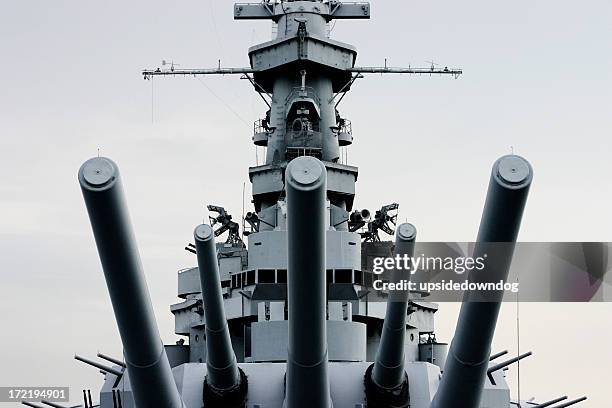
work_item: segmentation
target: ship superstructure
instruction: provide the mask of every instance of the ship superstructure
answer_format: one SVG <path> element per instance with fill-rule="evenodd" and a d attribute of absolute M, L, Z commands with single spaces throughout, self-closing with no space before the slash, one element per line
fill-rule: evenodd
<path fill-rule="evenodd" d="M 341 148 L 353 144 L 352 123 L 338 112 L 338 104 L 357 79 L 368 73 L 396 73 L 460 75 L 459 69 L 358 67 L 356 48 L 329 38 L 329 23 L 338 19 L 369 19 L 371 4 L 363 2 L 315 1 L 267 1 L 234 5 L 234 19 L 272 20 L 277 38 L 249 48 L 249 68 L 180 69 L 144 70 L 145 79 L 155 76 L 237 74 L 249 80 L 269 108 L 254 125 L 253 144 L 266 148 L 265 163 L 248 169 L 252 188 L 253 210 L 244 216 L 244 240 L 238 223 L 217 203 L 208 203 L 212 225 L 199 225 L 187 250 L 197 254 L 198 265 L 178 272 L 178 302 L 170 307 L 175 319 L 175 333 L 184 339 L 172 345 L 161 345 L 122 194 L 118 167 L 108 158 L 93 158 L 84 164 L 79 175 L 124 346 L 124 359 L 99 355 L 112 365 L 91 362 L 106 374 L 98 405 L 103 408 L 155 407 L 346 408 L 366 407 L 463 408 L 518 406 L 511 400 L 503 369 L 519 358 L 497 363 L 503 353 L 491 355 L 490 346 L 500 303 L 464 303 L 455 338 L 447 356 L 448 346 L 435 340 L 434 317 L 439 305 L 427 301 L 426 294 L 396 295 L 373 290 L 372 258 L 413 252 L 417 231 L 411 224 L 396 225 L 397 203 L 384 203 L 375 211 L 353 208 L 358 168 L 341 162 Z M 532 176 L 532 168 L 523 158 L 510 155 L 495 162 L 477 241 L 515 242 Z M 381 233 L 396 235 L 394 242 L 381 240 Z M 86 395 L 84 407 L 96 407 Z M 511 251 L 501 264 L 509 267 Z"/>

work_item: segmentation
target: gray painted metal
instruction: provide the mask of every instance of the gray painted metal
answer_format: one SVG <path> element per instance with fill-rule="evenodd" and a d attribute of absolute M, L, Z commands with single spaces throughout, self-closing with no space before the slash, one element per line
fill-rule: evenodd
<path fill-rule="evenodd" d="M 450 69 L 446 67 L 444 68 L 437 68 L 433 67 L 429 68 L 414 68 L 392 67 L 354 67 L 347 70 L 350 72 L 359 74 L 372 73 L 379 73 L 381 74 L 386 73 L 409 74 L 429 74 L 452 75 L 457 76 L 463 73 L 461 69 L 452 68 Z"/>
<path fill-rule="evenodd" d="M 380 294 L 369 292 L 365 280 L 369 256 L 379 253 L 362 245 L 358 231 L 349 232 L 349 219 L 354 200 L 357 168 L 341 163 L 340 148 L 353 140 L 351 121 L 341 116 L 336 107 L 361 73 L 461 74 L 461 70 L 430 68 L 355 67 L 356 48 L 329 38 L 329 20 L 336 18 L 368 18 L 369 4 L 313 1 L 274 1 L 235 5 L 235 19 L 270 19 L 276 23 L 276 39 L 250 48 L 250 67 L 180 70 L 172 68 L 143 71 L 146 78 L 156 75 L 209 75 L 240 74 L 252 84 L 256 92 L 264 94 L 269 110 L 253 127 L 256 144 L 268 146 L 264 165 L 249 168 L 254 207 L 259 224 L 248 237 L 248 249 L 220 244 L 216 255 L 212 238 L 198 254 L 206 254 L 206 265 L 179 273 L 179 296 L 182 302 L 173 306 L 176 334 L 189 337 L 187 358 L 170 358 L 182 400 L 188 408 L 202 408 L 202 385 L 234 384 L 237 370 L 248 377 L 248 406 L 298 408 L 313 407 L 353 408 L 364 405 L 364 373 L 378 353 L 377 383 L 388 387 L 406 372 L 410 391 L 410 408 L 429 408 L 440 379 L 440 369 L 433 360 L 443 367 L 444 343 L 420 343 L 420 335 L 434 332 L 433 316 L 438 308 L 422 299 L 411 301 L 411 313 L 407 318 L 405 305 L 385 307 Z M 495 382 L 482 383 L 488 367 L 490 340 L 499 308 L 495 306 L 465 304 L 448 366 L 456 368 L 443 376 L 455 392 L 482 393 L 481 407 L 507 408 L 511 403 L 503 371 L 492 372 Z M 139 348 L 159 347 L 157 331 L 135 330 L 125 335 L 125 320 L 134 319 L 133 308 L 146 310 L 137 317 L 155 327 L 135 247 L 128 237 L 119 241 L 112 234 L 131 232 L 125 213 L 99 236 L 107 257 L 118 255 L 110 265 L 123 268 L 121 257 L 127 257 L 128 272 L 138 271 L 126 282 L 106 277 L 112 297 L 135 299 L 140 306 L 127 305 L 127 300 L 113 300 L 122 337 L 134 337 L 138 331 Z M 510 158 L 496 164 L 497 186 L 490 187 L 479 236 L 481 252 L 489 240 L 513 241 L 512 230 L 518 229 L 517 196 L 521 196 L 525 175 L 519 159 Z M 100 398 L 102 408 L 113 408 L 113 390 L 121 389 L 123 408 L 144 407 L 134 403 L 133 393 L 145 382 L 130 364 L 141 350 L 125 347 L 129 376 L 106 375 Z M 146 389 L 157 406 L 170 406 L 156 400 L 160 388 L 154 380 Z M 465 401 L 480 398 L 474 395 L 453 401 L 451 392 L 447 406 L 471 406 Z M 172 375 L 166 367 L 161 368 L 163 387 L 172 385 Z M 418 361 L 421 346 L 431 347 L 429 362 Z M 104 204 L 94 212 L 113 211 L 113 205 Z M 94 173 L 94 187 L 112 181 L 97 180 Z M 391 245 L 379 245 L 385 257 Z M 455 360 L 460 357 L 469 363 L 464 367 Z M 328 300 L 326 297 L 326 279 L 330 279 Z M 379 329 L 386 314 L 382 339 Z M 212 291 L 202 279 L 211 279 Z M 289 307 L 289 320 L 285 314 L 285 300 Z M 404 324 L 390 324 L 403 319 Z"/>
<path fill-rule="evenodd" d="M 358 322 L 331 320 L 327 320 L 327 337 L 328 357 L 330 361 L 349 361 L 354 362 L 366 360 L 366 325 Z M 251 325 L 251 342 L 252 346 L 250 362 L 269 362 L 274 361 L 283 362 L 287 361 L 288 329 L 288 320 L 255 321 Z"/>
<path fill-rule="evenodd" d="M 106 366 L 97 362 L 75 355 L 74 358 L 79 361 L 97 368 L 106 373 L 109 373 L 119 377 L 123 375 L 122 371 L 114 369 L 114 368 Z"/>
<path fill-rule="evenodd" d="M 97 353 L 97 357 L 98 357 L 113 363 L 117 365 L 125 368 L 126 366 L 126 364 L 124 362 L 109 356 L 105 355 L 101 353 Z"/>
<path fill-rule="evenodd" d="M 206 322 L 206 354 L 207 376 L 206 381 L 216 390 L 223 391 L 235 388 L 239 385 L 240 379 L 235 353 L 232 348 L 228 325 L 225 317 L 217 257 L 213 230 L 210 225 L 201 224 L 194 231 L 194 235 L 200 279 L 201 284 Z"/>
<path fill-rule="evenodd" d="M 587 400 L 587 397 L 586 396 L 579 398 L 559 405 L 558 405 L 552 408 L 565 408 L 576 404 L 583 401 Z"/>
<path fill-rule="evenodd" d="M 567 396 L 563 396 L 558 398 L 557 398 L 538 405 L 530 408 L 543 408 L 548 407 L 558 402 L 560 402 L 565 400 L 569 397 Z"/>
<path fill-rule="evenodd" d="M 480 401 L 490 356 L 490 348 L 501 304 L 501 292 L 494 301 L 484 302 L 470 301 L 470 292 L 467 296 L 462 305 L 454 337 L 450 349 L 441 383 L 432 403 L 431 408 L 446 408 L 459 405 L 466 408 L 478 408 Z M 511 263 L 514 245 L 508 244 L 502 251 L 494 249 L 491 243 L 515 243 L 518 235 L 521 220 L 533 174 L 531 166 L 522 156 L 506 155 L 494 162 L 476 245 L 473 256 L 482 256 L 488 252 L 495 253 L 495 267 L 506 277 Z M 490 269 L 488 263 L 493 257 L 489 257 L 486 268 L 482 271 L 483 275 Z"/>
<path fill-rule="evenodd" d="M 508 352 L 508 350 L 503 350 L 503 351 L 493 354 L 490 356 L 489 361 L 492 361 L 502 356 L 507 354 Z"/>
<path fill-rule="evenodd" d="M 298 1 L 289 0 L 282 2 L 262 2 L 261 4 L 251 3 L 236 3 L 234 7 L 234 19 L 239 20 L 243 19 L 262 20 L 273 20 L 278 21 L 287 15 L 296 14 L 301 16 L 305 15 L 314 14 L 324 17 L 326 22 L 335 19 L 370 19 L 370 6 L 369 2 L 346 2 L 348 3 L 315 1 L 310 0 Z"/>
<path fill-rule="evenodd" d="M 448 353 L 448 343 L 442 343 L 432 342 L 430 343 L 421 343 L 418 345 L 419 361 L 428 362 L 437 366 L 443 371 Z"/>
<path fill-rule="evenodd" d="M 404 359 L 404 340 L 405 336 L 408 301 L 408 291 L 391 291 L 387 304 L 386 313 L 382 331 L 381 339 L 372 373 L 372 380 L 379 387 L 389 390 L 399 387 L 405 382 Z M 412 224 L 404 223 L 397 228 L 395 250 L 395 255 L 413 257 L 416 235 L 416 229 Z M 400 271 L 392 270 L 391 282 L 399 282 L 405 274 Z"/>
<path fill-rule="evenodd" d="M 26 401 L 21 401 L 21 404 L 34 408 L 44 408 L 43 406 L 33 403 Z"/>
<path fill-rule="evenodd" d="M 165 70 L 160 69 L 150 70 L 143 70 L 142 75 L 147 79 L 153 76 L 158 76 L 203 75 L 219 75 L 242 74 L 247 74 L 255 72 L 256 70 L 249 68 L 220 68 L 202 69 L 173 69 L 173 68 Z"/>
<path fill-rule="evenodd" d="M 530 352 L 526 352 L 528 353 L 525 353 L 505 361 L 501 363 L 496 364 L 492 366 L 487 369 L 487 373 L 490 374 L 494 372 L 504 368 L 512 364 L 532 355 L 534 353 Z"/>
<path fill-rule="evenodd" d="M 326 218 L 325 214 L 326 188 L 326 173 L 325 166 L 315 158 L 303 155 L 290 162 L 285 173 L 287 201 L 288 257 L 288 288 L 289 332 L 286 383 L 286 408 L 331 407 L 326 331 L 326 297 L 325 244 Z"/>
<path fill-rule="evenodd" d="M 136 403 L 139 408 L 160 407 L 178 408 L 183 407 L 159 333 L 127 210 L 119 171 L 115 163 L 108 158 L 98 157 L 86 161 L 80 168 L 78 177 L 90 220 L 123 345 L 128 373 L 132 386 Z"/>
<path fill-rule="evenodd" d="M 45 400 L 41 400 L 41 404 L 42 403 L 49 406 L 56 408 L 68 408 L 64 405 L 59 404 L 49 401 Z"/>

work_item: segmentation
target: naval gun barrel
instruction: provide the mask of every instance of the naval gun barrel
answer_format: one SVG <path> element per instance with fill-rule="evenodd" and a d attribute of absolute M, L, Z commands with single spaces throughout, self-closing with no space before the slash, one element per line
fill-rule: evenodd
<path fill-rule="evenodd" d="M 512 358 L 501 363 L 497 364 L 494 365 L 488 368 L 487 373 L 491 374 L 512 364 L 532 355 L 532 354 L 531 350 L 530 352 L 524 353 L 518 356 Z"/>
<path fill-rule="evenodd" d="M 247 391 L 247 383 L 246 376 L 239 370 L 235 354 L 233 350 L 227 321 L 225 316 L 219 270 L 213 229 L 210 225 L 202 224 L 195 228 L 194 235 L 203 300 L 206 323 L 206 356 L 207 373 L 204 386 L 204 407 L 242 407 L 245 403 Z"/>
<path fill-rule="evenodd" d="M 454 337 L 451 345 L 440 385 L 431 405 L 432 408 L 446 408 L 458 406 L 466 408 L 475 408 L 479 406 L 490 357 L 490 349 L 501 304 L 503 293 L 493 293 L 492 297 L 486 302 L 473 301 L 472 295 L 481 296 L 477 293 L 467 292 L 461 308 Z M 531 166 L 524 158 L 514 155 L 508 155 L 500 158 L 494 163 L 473 257 L 479 257 L 488 254 L 484 269 L 476 275 L 471 274 L 470 279 L 485 279 L 492 274 L 505 280 L 509 270 L 518 233 L 533 174 Z"/>
<path fill-rule="evenodd" d="M 531 408 L 543 408 L 548 407 L 552 405 L 565 400 L 569 398 L 566 396 L 562 396 L 549 401 L 543 403 L 536 406 L 530 407 Z"/>
<path fill-rule="evenodd" d="M 513 364 L 523 359 L 532 355 L 532 351 L 525 353 L 510 359 L 498 364 L 492 366 L 487 369 L 487 375 L 492 384 L 496 385 L 495 379 L 492 374 L 495 372 L 505 368 L 512 364 Z"/>
<path fill-rule="evenodd" d="M 563 403 L 551 408 L 565 408 L 579 403 L 584 401 L 588 399 L 586 396 L 583 396 L 583 397 Z"/>
<path fill-rule="evenodd" d="M 49 401 L 45 400 L 41 400 L 40 402 L 51 407 L 56 408 L 71 408 L 69 407 L 64 406 L 66 405 L 62 405 Z"/>
<path fill-rule="evenodd" d="M 97 358 L 98 357 L 113 363 L 121 367 L 126 367 L 126 364 L 122 361 L 106 355 L 98 352 L 97 354 Z"/>
<path fill-rule="evenodd" d="M 73 356 L 77 360 L 94 367 L 99 369 L 99 370 L 103 372 L 112 374 L 116 376 L 117 377 L 121 377 L 123 374 L 123 372 L 119 370 L 104 365 L 77 355 Z"/>
<path fill-rule="evenodd" d="M 326 170 L 323 164 L 314 157 L 303 156 L 292 160 L 286 168 L 285 177 L 287 209 L 288 251 L 288 308 L 289 318 L 287 371 L 286 376 L 286 408 L 331 408 L 326 330 L 326 263 L 325 250 L 326 218 L 325 214 L 326 188 Z"/>
<path fill-rule="evenodd" d="M 26 401 L 21 401 L 21 404 L 34 408 L 44 408 L 43 406 L 33 403 Z"/>
<path fill-rule="evenodd" d="M 408 407 L 408 381 L 404 366 L 404 343 L 409 291 L 405 290 L 400 291 L 392 290 L 389 295 L 386 307 L 386 313 L 382 330 L 381 339 L 374 364 L 367 370 L 365 379 L 367 403 L 368 407 Z M 412 224 L 404 223 L 397 228 L 395 247 L 395 255 L 413 257 L 416 237 L 416 229 Z M 410 277 L 410 271 L 393 269 L 390 278 L 391 282 L 396 283 L 401 281 L 403 277 Z"/>
<path fill-rule="evenodd" d="M 154 314 L 124 197 L 119 171 L 115 163 L 108 158 L 98 157 L 86 161 L 80 168 L 78 177 L 91 224 L 125 353 L 125 361 L 137 408 L 160 407 L 179 408 L 183 406 L 158 329 Z"/>
<path fill-rule="evenodd" d="M 507 354 L 508 354 L 508 350 L 503 350 L 503 351 L 493 354 L 490 356 L 489 361 L 492 361 L 498 358 Z"/>

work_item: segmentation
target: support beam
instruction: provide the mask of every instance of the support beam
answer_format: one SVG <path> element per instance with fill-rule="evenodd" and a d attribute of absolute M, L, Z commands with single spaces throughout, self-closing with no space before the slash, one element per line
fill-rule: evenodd
<path fill-rule="evenodd" d="M 199 69 L 163 69 L 158 68 L 153 70 L 143 70 L 142 74 L 145 79 L 149 79 L 154 76 L 187 76 L 210 75 L 225 75 L 250 74 L 258 71 L 251 68 L 221 68 Z"/>
<path fill-rule="evenodd" d="M 429 74 L 452 75 L 457 77 L 463 73 L 461 69 L 454 68 L 450 69 L 446 67 L 444 68 L 415 68 L 407 67 L 409 68 L 379 67 L 355 67 L 348 70 L 349 72 L 361 74 L 374 73 L 383 74 L 387 73 L 404 74 Z"/>

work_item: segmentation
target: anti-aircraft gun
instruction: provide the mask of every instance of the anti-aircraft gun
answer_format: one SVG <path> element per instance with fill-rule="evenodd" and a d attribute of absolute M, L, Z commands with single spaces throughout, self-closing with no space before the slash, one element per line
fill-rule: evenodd
<path fill-rule="evenodd" d="M 397 215 L 397 211 L 400 205 L 396 203 L 381 206 L 381 209 L 376 211 L 375 214 L 374 219 L 367 223 L 367 231 L 364 231 L 361 235 L 365 242 L 380 242 L 380 238 L 379 231 L 381 230 L 387 234 L 392 236 L 394 233 L 394 226 L 396 225 Z"/>
<path fill-rule="evenodd" d="M 217 237 L 227 231 L 229 232 L 225 243 L 235 246 L 243 246 L 242 240 L 240 237 L 239 224 L 233 221 L 232 222 L 232 217 L 223 207 L 214 205 L 207 205 L 207 209 L 212 212 L 215 212 L 219 215 L 213 216 L 209 216 L 210 224 L 211 226 L 220 225 L 214 232 L 214 236 Z"/>
<path fill-rule="evenodd" d="M 351 213 L 348 220 L 348 227 L 349 231 L 354 232 L 358 231 L 365 227 L 366 231 L 361 231 L 360 234 L 364 242 L 381 242 L 379 231 L 382 231 L 391 236 L 395 233 L 395 228 L 397 217 L 397 211 L 400 205 L 396 203 L 381 206 L 381 209 L 376 211 L 374 219 L 370 220 L 371 215 L 369 210 L 365 209 L 361 210 L 356 210 Z"/>

